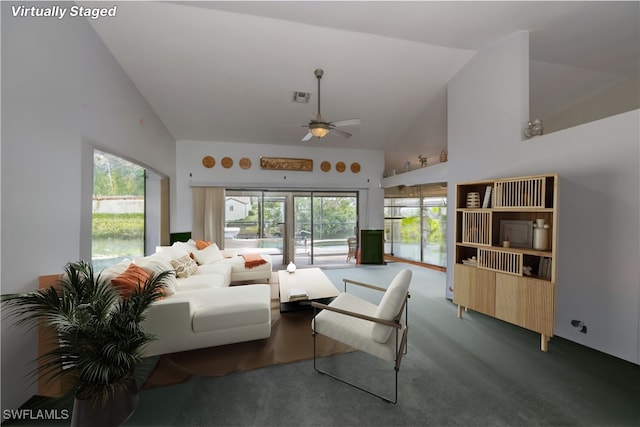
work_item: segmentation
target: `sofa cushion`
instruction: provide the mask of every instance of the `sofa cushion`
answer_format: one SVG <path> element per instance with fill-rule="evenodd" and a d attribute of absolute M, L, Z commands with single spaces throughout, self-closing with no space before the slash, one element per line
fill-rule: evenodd
<path fill-rule="evenodd" d="M 198 267 L 195 261 L 187 254 L 179 258 L 171 260 L 171 264 L 175 270 L 177 278 L 184 278 L 188 277 L 193 274 L 197 271 Z"/>
<path fill-rule="evenodd" d="M 217 289 L 210 300 L 204 305 L 197 307 L 194 314 L 192 327 L 194 332 L 201 332 L 228 329 L 270 322 L 270 285 L 244 285 Z"/>
<path fill-rule="evenodd" d="M 131 296 L 138 287 L 143 288 L 145 283 L 149 278 L 149 274 L 145 270 L 133 263 L 131 263 L 127 269 L 121 274 L 111 280 L 111 284 L 119 291 L 122 296 L 127 297 Z"/>
<path fill-rule="evenodd" d="M 218 263 L 203 265 L 199 266 L 197 272 L 193 274 L 196 276 L 214 274 L 224 276 L 227 286 L 231 281 L 232 268 L 229 264 L 222 262 L 216 262 Z"/>
<path fill-rule="evenodd" d="M 202 265 L 206 265 L 215 263 L 225 258 L 215 243 L 213 243 L 201 250 L 195 248 L 192 252 L 193 255 L 198 264 Z"/>
<path fill-rule="evenodd" d="M 194 274 L 184 278 L 177 279 L 177 284 L 176 286 L 177 294 L 181 294 L 184 290 L 210 289 L 215 288 L 221 288 L 229 286 L 229 282 L 224 275 L 211 273 L 209 274 Z"/>

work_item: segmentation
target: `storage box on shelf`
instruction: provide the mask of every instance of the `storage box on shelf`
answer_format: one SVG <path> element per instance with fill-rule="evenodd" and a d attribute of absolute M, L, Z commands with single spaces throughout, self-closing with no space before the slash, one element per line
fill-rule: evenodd
<path fill-rule="evenodd" d="M 459 183 L 456 187 L 456 239 L 454 277 L 454 301 L 458 306 L 458 317 L 462 317 L 462 308 L 474 310 L 529 329 L 541 333 L 541 349 L 546 352 L 549 338 L 553 336 L 555 313 L 556 254 L 558 182 L 558 174 L 541 175 Z M 477 201 L 469 204 L 470 193 L 479 193 L 482 203 L 479 208 Z"/>

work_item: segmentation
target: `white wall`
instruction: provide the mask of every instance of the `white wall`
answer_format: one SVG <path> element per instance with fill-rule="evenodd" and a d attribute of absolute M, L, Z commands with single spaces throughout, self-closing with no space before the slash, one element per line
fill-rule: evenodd
<path fill-rule="evenodd" d="M 172 232 L 192 231 L 192 205 L 191 186 L 207 185 L 231 188 L 280 189 L 314 189 L 355 190 L 359 191 L 360 205 L 360 229 L 383 229 L 383 209 L 384 191 L 379 187 L 384 165 L 384 152 L 376 150 L 331 149 L 315 146 L 322 143 L 312 141 L 293 146 L 201 141 L 178 141 L 176 159 L 176 179 L 178 206 L 175 212 L 176 222 Z M 309 172 L 298 171 L 264 170 L 260 168 L 260 156 L 271 157 L 304 158 L 313 160 L 313 171 Z M 208 155 L 213 156 L 217 162 L 213 168 L 205 168 L 202 164 L 202 158 Z M 249 158 L 252 164 L 251 168 L 244 170 L 239 167 L 239 160 L 243 157 Z M 222 168 L 221 161 L 226 155 L 235 161 L 230 169 Z M 319 169 L 321 161 L 329 161 L 332 166 L 331 171 L 325 173 Z M 335 164 L 341 160 L 347 167 L 345 172 L 339 174 L 335 169 Z M 362 165 L 359 173 L 351 173 L 350 166 L 354 161 Z"/>
<path fill-rule="evenodd" d="M 2 2 L 2 155 L 1 180 L 2 212 L 1 293 L 27 291 L 37 287 L 38 276 L 59 272 L 66 263 L 90 256 L 90 236 L 93 143 L 105 151 L 123 156 L 171 177 L 175 174 L 175 142 L 124 72 L 84 18 L 13 18 L 10 2 Z M 11 328 L 11 322 L 2 319 L 1 409 L 16 409 L 37 391 L 27 373 L 34 367 L 28 363 L 36 357 L 36 331 Z"/>
<path fill-rule="evenodd" d="M 559 241 L 556 322 L 557 335 L 635 363 L 640 363 L 639 329 L 640 274 L 637 265 L 640 258 L 640 165 L 639 161 L 640 115 L 637 110 L 524 141 L 521 134 L 528 119 L 528 38 L 526 33 L 517 33 L 479 52 L 449 84 L 448 118 L 449 122 L 449 199 L 453 200 L 455 183 L 468 180 L 557 172 L 560 176 L 558 237 Z M 588 327 L 588 333 L 584 335 L 570 325 L 571 319 L 583 320 Z M 454 235 L 449 236 L 449 271 L 453 271 Z M 453 216 L 449 217 L 448 230 L 453 230 Z M 453 277 L 448 274 L 449 286 Z"/>
<path fill-rule="evenodd" d="M 544 116 L 544 125 L 545 133 L 549 133 L 588 122 L 597 120 L 621 113 L 638 109 L 640 105 L 640 73 L 606 89 L 550 117 Z"/>

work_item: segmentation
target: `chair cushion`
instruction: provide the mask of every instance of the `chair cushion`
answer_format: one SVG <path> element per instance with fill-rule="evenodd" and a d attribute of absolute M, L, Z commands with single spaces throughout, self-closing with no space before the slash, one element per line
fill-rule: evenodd
<path fill-rule="evenodd" d="M 392 320 L 397 317 L 402 309 L 405 299 L 407 295 L 412 275 L 411 270 L 405 269 L 398 273 L 389 286 L 383 296 L 378 306 L 374 316 L 386 320 Z M 381 343 L 387 342 L 392 334 L 393 328 L 379 324 L 374 324 L 371 332 L 372 338 Z"/>
<path fill-rule="evenodd" d="M 372 339 L 372 328 L 373 322 L 354 317 L 333 312 L 323 309 L 312 321 L 312 327 L 318 333 L 388 361 L 394 361 L 396 356 L 395 340 L 388 340 L 384 344 Z M 376 305 L 348 293 L 342 293 L 331 302 L 330 306 L 371 316 L 375 316 Z"/>

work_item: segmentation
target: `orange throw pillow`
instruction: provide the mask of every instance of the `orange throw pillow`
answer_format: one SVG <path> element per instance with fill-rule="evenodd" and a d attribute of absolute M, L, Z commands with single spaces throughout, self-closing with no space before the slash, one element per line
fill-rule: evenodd
<path fill-rule="evenodd" d="M 200 240 L 196 240 L 196 246 L 198 250 L 202 250 L 211 245 L 211 242 L 207 241 Z"/>
<path fill-rule="evenodd" d="M 144 269 L 132 263 L 131 263 L 125 272 L 111 280 L 112 285 L 118 290 L 123 297 L 127 298 L 131 296 L 139 285 L 142 289 L 150 276 Z"/>

